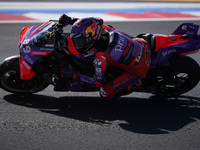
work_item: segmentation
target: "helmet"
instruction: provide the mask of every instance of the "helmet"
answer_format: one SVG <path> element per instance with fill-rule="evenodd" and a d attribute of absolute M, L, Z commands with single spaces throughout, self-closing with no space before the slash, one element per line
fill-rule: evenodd
<path fill-rule="evenodd" d="M 103 20 L 99 18 L 90 17 L 88 18 L 84 18 L 80 20 L 77 20 L 73 25 L 71 29 L 71 33 L 70 35 L 74 44 L 75 48 L 80 52 L 85 52 L 90 49 L 92 45 L 100 38 L 102 30 L 103 24 Z"/>

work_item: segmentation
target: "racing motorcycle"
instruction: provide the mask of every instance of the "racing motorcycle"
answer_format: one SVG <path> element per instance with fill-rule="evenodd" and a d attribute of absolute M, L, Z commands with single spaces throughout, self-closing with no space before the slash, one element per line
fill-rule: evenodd
<path fill-rule="evenodd" d="M 68 51 L 66 44 L 66 39 L 69 35 L 68 33 L 64 33 L 62 28 L 59 26 L 57 21 L 51 20 L 38 25 L 24 27 L 21 32 L 19 38 L 19 47 L 20 55 L 17 55 L 6 58 L 0 65 L 0 87 L 6 91 L 16 94 L 32 94 L 43 90 L 49 86 L 50 84 L 54 86 L 54 91 L 88 92 L 93 91 L 97 91 L 100 89 L 93 85 L 76 79 L 72 78 L 73 71 L 77 71 L 82 73 L 87 72 L 92 72 L 93 68 L 92 65 L 86 65 L 78 62 L 72 58 L 73 51 Z M 200 73 L 200 68 L 197 62 L 190 57 L 185 55 L 198 52 L 200 47 L 200 34 L 198 34 L 199 25 L 191 23 L 182 23 L 171 35 L 153 34 L 146 33 L 136 36 L 142 38 L 143 38 L 148 42 L 151 49 L 151 68 L 147 74 L 146 78 L 142 79 L 142 85 L 134 91 L 138 92 L 145 92 L 165 96 L 176 96 L 187 92 L 194 88 L 199 81 Z M 108 81 L 115 76 L 114 71 L 106 74 L 105 80 Z"/>

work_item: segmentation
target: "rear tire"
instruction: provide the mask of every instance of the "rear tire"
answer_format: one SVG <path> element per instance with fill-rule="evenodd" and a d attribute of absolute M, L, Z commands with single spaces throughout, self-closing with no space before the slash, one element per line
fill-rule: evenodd
<path fill-rule="evenodd" d="M 6 91 L 16 94 L 22 94 L 22 95 L 26 94 L 30 94 L 38 92 L 44 90 L 48 85 L 44 79 L 40 76 L 36 74 L 35 74 L 33 78 L 29 80 L 21 80 L 20 76 L 19 61 L 19 55 L 18 57 L 12 58 L 5 61 L 0 64 L 0 87 Z"/>
<path fill-rule="evenodd" d="M 156 76 L 158 84 L 157 91 L 156 95 L 167 96 L 177 96 L 181 94 L 185 93 L 191 90 L 198 84 L 200 77 L 200 68 L 197 62 L 191 58 L 187 56 L 174 56 L 176 57 L 172 57 L 169 61 L 170 65 L 168 66 L 162 67 Z"/>

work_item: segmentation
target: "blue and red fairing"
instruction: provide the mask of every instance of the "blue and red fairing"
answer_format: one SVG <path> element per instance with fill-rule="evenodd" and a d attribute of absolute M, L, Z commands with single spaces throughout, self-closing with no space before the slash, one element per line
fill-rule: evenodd
<path fill-rule="evenodd" d="M 20 76 L 22 80 L 27 80 L 32 78 L 35 74 L 35 73 L 32 69 L 33 66 L 36 61 L 40 58 L 49 54 L 53 51 L 54 51 L 54 43 L 48 43 L 36 44 L 37 42 L 37 38 L 42 36 L 44 33 L 51 32 L 52 24 L 53 26 L 54 22 L 49 21 L 39 25 L 31 26 L 33 27 L 28 26 L 24 27 L 21 32 L 19 38 L 19 43 L 20 57 L 19 61 L 20 71 Z"/>

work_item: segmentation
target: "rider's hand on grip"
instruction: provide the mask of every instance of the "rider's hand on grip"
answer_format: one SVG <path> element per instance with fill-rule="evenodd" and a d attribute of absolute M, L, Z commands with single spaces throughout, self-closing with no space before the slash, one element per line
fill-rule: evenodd
<path fill-rule="evenodd" d="M 60 16 L 59 20 L 59 24 L 63 26 L 61 27 L 64 27 L 68 25 L 68 24 L 72 25 L 77 19 L 78 18 L 72 18 L 64 14 Z"/>

